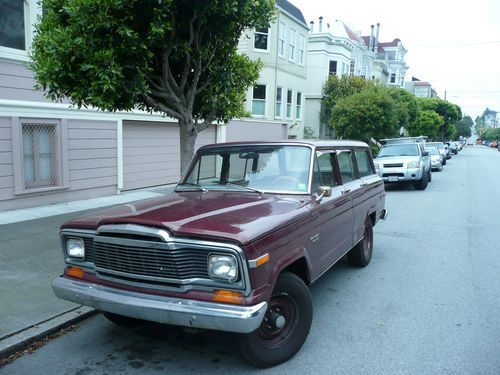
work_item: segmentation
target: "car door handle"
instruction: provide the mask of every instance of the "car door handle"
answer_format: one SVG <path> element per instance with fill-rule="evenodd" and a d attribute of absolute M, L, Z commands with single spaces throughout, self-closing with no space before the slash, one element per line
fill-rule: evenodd
<path fill-rule="evenodd" d="M 341 190 L 341 194 L 343 194 L 343 195 L 348 193 L 352 190 L 350 189 L 344 189 L 346 190 Z"/>

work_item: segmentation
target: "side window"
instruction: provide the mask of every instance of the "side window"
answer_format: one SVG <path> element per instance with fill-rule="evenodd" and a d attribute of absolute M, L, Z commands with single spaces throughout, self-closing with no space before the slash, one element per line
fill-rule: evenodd
<path fill-rule="evenodd" d="M 335 171 L 336 165 L 334 161 L 335 153 L 323 153 L 319 152 L 316 159 L 315 168 L 313 178 L 313 191 L 317 190 L 318 186 L 333 186 L 338 185 L 335 176 L 336 175 Z"/>
<path fill-rule="evenodd" d="M 343 150 L 338 153 L 338 159 L 341 177 L 342 177 L 342 182 L 345 183 L 352 181 L 355 179 L 354 171 L 351 152 L 352 151 Z"/>
<path fill-rule="evenodd" d="M 362 177 L 368 176 L 375 173 L 375 172 L 370 161 L 368 153 L 368 150 L 356 150 L 355 153 L 358 171 L 361 178 Z"/>

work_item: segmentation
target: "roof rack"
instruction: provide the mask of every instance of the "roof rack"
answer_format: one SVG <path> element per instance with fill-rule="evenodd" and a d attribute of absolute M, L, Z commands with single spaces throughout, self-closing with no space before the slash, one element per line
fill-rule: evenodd
<path fill-rule="evenodd" d="M 391 138 L 381 139 L 380 141 L 385 143 L 385 144 L 406 143 L 425 143 L 428 137 L 426 136 L 418 136 L 416 137 L 405 137 Z"/>

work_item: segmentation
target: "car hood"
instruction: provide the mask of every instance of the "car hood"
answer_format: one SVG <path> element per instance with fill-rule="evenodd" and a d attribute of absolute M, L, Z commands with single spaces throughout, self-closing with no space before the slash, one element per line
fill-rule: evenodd
<path fill-rule="evenodd" d="M 411 161 L 418 161 L 420 160 L 420 156 L 392 156 L 388 157 L 376 157 L 375 162 L 384 164 L 397 163 L 407 163 Z"/>
<path fill-rule="evenodd" d="M 278 228 L 309 214 L 308 204 L 310 197 L 304 200 L 302 196 L 291 196 L 251 193 L 253 192 L 215 191 L 197 192 L 176 192 L 160 197 L 131 203 L 103 210 L 65 223 L 61 228 L 76 228 L 97 229 L 100 225 L 109 224 L 135 224 L 167 229 L 173 236 L 198 237 L 235 241 L 241 244 L 246 244 Z"/>

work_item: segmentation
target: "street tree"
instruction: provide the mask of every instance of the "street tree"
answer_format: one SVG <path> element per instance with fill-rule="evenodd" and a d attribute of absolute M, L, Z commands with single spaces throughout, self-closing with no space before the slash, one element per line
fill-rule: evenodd
<path fill-rule="evenodd" d="M 463 137 L 467 138 L 471 136 L 472 132 L 471 130 L 474 124 L 473 120 L 470 116 L 466 115 L 461 120 L 457 122 L 456 127 L 457 134 L 455 135 L 458 137 Z"/>
<path fill-rule="evenodd" d="M 429 137 L 430 139 L 434 139 L 437 137 L 439 129 L 443 126 L 444 120 L 435 111 L 431 110 L 420 110 L 417 115 L 417 119 L 411 123 L 408 129 L 410 136 L 419 136 L 421 135 Z"/>
<path fill-rule="evenodd" d="M 323 97 L 321 105 L 320 119 L 323 124 L 330 124 L 332 120 L 332 112 L 339 99 L 347 97 L 360 92 L 368 85 L 372 86 L 374 83 L 365 79 L 364 77 L 354 76 L 339 76 L 332 74 L 328 78 L 323 87 Z"/>
<path fill-rule="evenodd" d="M 389 93 L 393 100 L 394 104 L 394 108 L 395 114 L 398 120 L 398 129 L 406 129 L 407 131 L 414 126 L 417 120 L 419 115 L 419 111 L 417 102 L 415 96 L 407 91 L 398 87 L 389 87 Z"/>
<path fill-rule="evenodd" d="M 394 109 L 394 99 L 391 97 L 390 90 L 380 85 L 370 85 L 361 91 L 350 96 L 340 98 L 333 109 L 330 125 L 335 129 L 337 135 L 345 138 L 358 139 L 369 142 L 371 138 L 378 139 L 395 136 L 397 133 L 399 122 L 398 114 Z"/>
<path fill-rule="evenodd" d="M 236 51 L 239 39 L 245 29 L 267 27 L 275 14 L 275 0 L 127 0 L 43 0 L 44 13 L 37 26 L 33 43 L 31 68 L 38 84 L 48 98 L 55 101 L 67 100 L 79 107 L 92 107 L 107 111 L 142 109 L 151 112 L 159 112 L 178 120 L 180 133 L 181 171 L 185 168 L 193 154 L 196 135 L 216 121 L 227 123 L 230 119 L 242 115 L 245 92 L 258 78 L 261 63 L 252 61 Z"/>
<path fill-rule="evenodd" d="M 460 107 L 454 104 L 442 99 L 436 98 L 417 98 L 420 111 L 421 110 L 432 110 L 442 117 L 443 123 L 440 127 L 438 131 L 438 135 L 441 141 L 445 141 L 445 138 L 449 139 L 450 134 L 452 134 L 454 129 L 448 131 L 448 128 L 462 118 L 462 113 Z"/>

